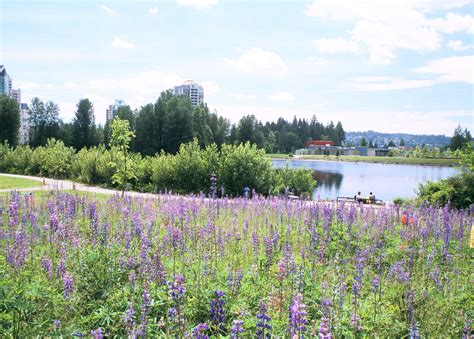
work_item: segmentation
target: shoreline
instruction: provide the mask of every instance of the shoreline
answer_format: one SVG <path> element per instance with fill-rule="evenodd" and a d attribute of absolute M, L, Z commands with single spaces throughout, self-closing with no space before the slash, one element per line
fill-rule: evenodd
<path fill-rule="evenodd" d="M 439 163 L 433 163 L 420 161 L 406 162 L 402 160 L 400 161 L 393 160 L 393 161 L 375 160 L 373 158 L 365 159 L 345 159 L 341 158 L 337 159 L 333 158 L 313 158 L 301 157 L 297 156 L 292 158 L 288 157 L 270 157 L 271 160 L 289 160 L 308 161 L 337 162 L 368 163 L 390 165 L 407 165 L 438 167 L 444 167 L 455 168 L 461 166 L 457 163 L 445 163 L 447 164 Z M 397 158 L 389 158 L 394 159 L 400 160 Z"/>

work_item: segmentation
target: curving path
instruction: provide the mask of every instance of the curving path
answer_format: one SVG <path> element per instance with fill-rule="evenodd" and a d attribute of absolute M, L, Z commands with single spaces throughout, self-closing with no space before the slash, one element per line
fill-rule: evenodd
<path fill-rule="evenodd" d="M 121 194 L 122 190 L 107 189 L 94 186 L 90 186 L 80 183 L 67 180 L 57 180 L 48 178 L 11 174 L 0 173 L 0 175 L 33 180 L 43 182 L 43 185 L 30 188 L 12 189 L 0 190 L 0 192 L 23 191 L 23 192 L 49 190 L 76 190 L 84 192 L 93 193 L 112 195 L 117 194 Z M 161 194 L 143 193 L 132 191 L 127 191 L 125 195 L 136 197 L 157 199 L 164 196 Z M 191 196 L 179 195 L 172 194 L 170 195 L 166 195 L 166 199 L 195 198 Z M 385 206 L 375 205 L 365 205 L 364 207 L 368 207 L 378 209 L 388 206 L 391 203 L 386 201 Z M 311 200 L 305 201 L 295 200 L 294 202 L 309 204 L 316 202 Z M 328 200 L 323 203 L 332 204 L 337 202 Z"/>
<path fill-rule="evenodd" d="M 2 176 L 9 177 L 28 179 L 43 182 L 43 186 L 37 186 L 29 188 L 13 189 L 0 190 L 0 192 L 9 192 L 13 190 L 18 191 L 27 191 L 58 190 L 76 190 L 86 192 L 112 195 L 117 193 L 121 193 L 121 190 L 107 189 L 103 188 L 94 186 L 90 186 L 80 183 L 67 180 L 57 180 L 48 178 L 11 174 L 0 173 Z M 130 191 L 125 193 L 130 196 L 150 197 L 157 196 L 150 193 L 130 192 Z"/>

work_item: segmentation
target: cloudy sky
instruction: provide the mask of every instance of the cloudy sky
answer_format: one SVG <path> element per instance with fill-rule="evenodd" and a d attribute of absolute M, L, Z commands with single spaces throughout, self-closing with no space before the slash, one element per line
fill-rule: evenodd
<path fill-rule="evenodd" d="M 78 99 L 86 97 L 93 101 L 97 122 L 104 123 L 106 106 L 116 99 L 123 99 L 134 108 L 156 100 L 161 91 L 188 79 L 192 79 L 204 85 L 207 106 L 235 122 L 244 114 L 253 114 L 263 121 L 296 116 L 309 118 L 314 113 L 322 123 L 341 120 L 346 130 L 356 131 L 371 129 L 387 132 L 430 133 L 451 135 L 457 124 L 473 129 L 474 0 L 317 0 L 311 1 L 241 0 L 109 1 L 49 1 L 1 0 L 0 5 L 0 64 L 5 64 L 15 86 L 22 89 L 23 101 L 27 102 L 34 96 L 59 103 L 63 120 L 72 120 Z"/>

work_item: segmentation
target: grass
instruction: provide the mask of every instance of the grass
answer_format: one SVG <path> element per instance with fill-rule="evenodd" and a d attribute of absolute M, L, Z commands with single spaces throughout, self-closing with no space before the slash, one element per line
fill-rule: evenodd
<path fill-rule="evenodd" d="M 381 157 L 359 156 L 341 156 L 337 157 L 332 155 L 331 156 L 317 155 L 307 155 L 303 156 L 299 156 L 298 159 L 319 160 L 339 161 L 358 162 L 378 163 L 391 164 L 399 164 L 420 165 L 443 166 L 459 166 L 459 159 L 448 159 L 426 158 L 412 158 L 390 157 Z"/>
<path fill-rule="evenodd" d="M 112 195 L 100 193 L 94 193 L 82 191 L 64 190 L 59 190 L 59 192 L 71 194 L 75 194 L 78 197 L 92 199 L 103 202 L 107 201 Z M 38 190 L 33 192 L 35 199 L 50 198 L 56 196 L 57 192 L 53 190 Z M 9 200 L 11 197 L 11 191 L 0 192 L 0 198 Z"/>
<path fill-rule="evenodd" d="M 288 154 L 281 154 L 277 153 L 271 154 L 273 153 L 268 153 L 265 155 L 273 159 L 288 159 L 290 158 Z"/>
<path fill-rule="evenodd" d="M 41 186 L 42 184 L 41 182 L 33 180 L 12 177 L 0 175 L 0 190 L 8 189 L 12 189 L 27 188 Z"/>

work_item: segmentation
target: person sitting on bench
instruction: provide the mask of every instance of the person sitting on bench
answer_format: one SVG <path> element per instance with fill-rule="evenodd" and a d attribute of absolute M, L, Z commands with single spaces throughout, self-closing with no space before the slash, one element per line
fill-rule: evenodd
<path fill-rule="evenodd" d="M 371 192 L 370 191 L 369 198 L 370 203 L 375 203 L 376 199 L 375 194 L 374 194 Z"/>
<path fill-rule="evenodd" d="M 354 196 L 354 200 L 359 203 L 363 201 L 362 196 L 361 198 L 361 194 L 360 190 L 357 194 L 357 195 Z"/>

